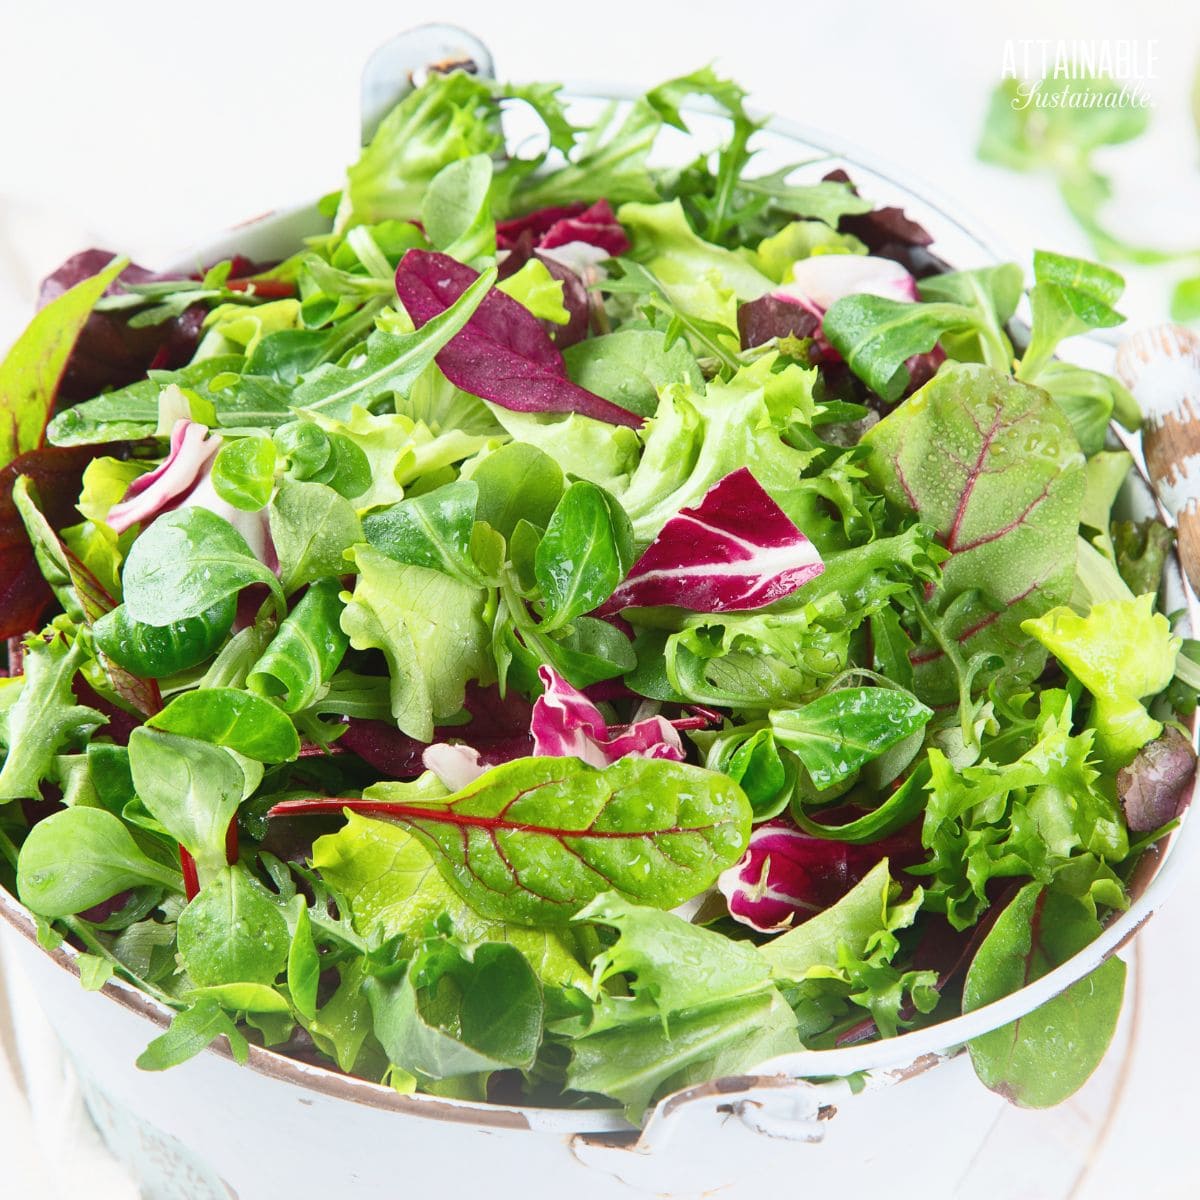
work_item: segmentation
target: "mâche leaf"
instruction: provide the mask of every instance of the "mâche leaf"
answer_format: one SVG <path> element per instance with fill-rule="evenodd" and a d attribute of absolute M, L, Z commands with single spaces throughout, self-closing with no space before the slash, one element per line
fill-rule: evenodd
<path fill-rule="evenodd" d="M 258 761 L 276 763 L 290 761 L 298 756 L 300 748 L 299 738 L 288 716 L 268 700 L 236 688 L 206 688 L 182 693 L 174 698 L 159 712 L 148 718 L 146 725 L 151 728 L 224 747 Z"/>

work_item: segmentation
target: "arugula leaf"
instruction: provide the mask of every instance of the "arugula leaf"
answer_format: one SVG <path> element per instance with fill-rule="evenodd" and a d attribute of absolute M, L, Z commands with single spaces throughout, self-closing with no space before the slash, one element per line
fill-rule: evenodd
<path fill-rule="evenodd" d="M 129 263 L 119 258 L 90 278 L 77 283 L 40 310 L 11 348 L 0 366 L 0 415 L 6 431 L 6 443 L 0 451 L 0 468 L 22 453 L 41 445 L 52 412 L 58 388 L 73 347 L 98 300 Z"/>
<path fill-rule="evenodd" d="M 8 747 L 0 778 L 0 804 L 17 799 L 39 799 L 41 781 L 53 772 L 55 757 L 73 740 L 84 740 L 106 720 L 100 712 L 77 703 L 71 686 L 87 655 L 82 641 L 54 628 L 47 634 L 33 639 L 24 646 L 24 678 L 16 702 L 0 716 L 0 740 Z"/>
<path fill-rule="evenodd" d="M 486 679 L 489 670 L 487 650 L 488 636 L 483 623 L 485 591 L 424 567 L 398 563 L 367 544 L 354 546 L 354 558 L 360 573 L 341 617 L 341 625 L 355 650 L 377 649 L 383 652 L 389 667 L 392 712 L 401 730 L 424 742 L 432 741 L 435 721 L 453 716 L 462 707 L 465 685 L 470 679 Z"/>
<path fill-rule="evenodd" d="M 804 764 L 815 788 L 823 790 L 845 779 L 867 762 L 923 727 L 934 713 L 905 690 L 877 687 L 836 689 L 800 708 L 770 712 L 771 727 L 779 744 L 794 752 Z"/>
<path fill-rule="evenodd" d="M 1062 1102 L 1079 1089 L 1100 1063 L 1114 1035 L 1123 997 L 1126 972 L 1125 963 L 1114 956 L 1090 974 L 1021 1019 L 971 1040 L 967 1046 L 977 1075 L 986 1086 L 1022 1107 L 1045 1108 Z M 971 1011 L 1025 987 L 1087 946 L 1102 931 L 1098 919 L 1079 901 L 1031 882 L 1022 888 L 987 933 L 968 970 L 963 995 L 963 1012 Z"/>
<path fill-rule="evenodd" d="M 160 627 L 198 616 L 250 584 L 263 583 L 271 590 L 281 613 L 287 611 L 283 593 L 275 574 L 255 558 L 244 538 L 225 520 L 207 509 L 190 506 L 160 515 L 134 542 L 124 566 L 123 579 L 126 611 L 133 620 Z"/>
<path fill-rule="evenodd" d="M 389 785 L 378 785 L 360 800 L 286 801 L 274 807 L 272 815 L 348 810 L 398 821 L 422 838 L 445 877 L 480 915 L 530 924 L 561 925 L 594 896 L 613 888 L 628 897 L 668 909 L 703 890 L 743 852 L 749 832 L 750 809 L 742 791 L 726 777 L 672 760 L 627 757 L 600 771 L 574 758 L 524 758 L 493 768 L 469 786 L 435 803 L 387 800 Z"/>
<path fill-rule="evenodd" d="M 361 364 L 348 367 L 326 364 L 305 378 L 293 393 L 292 404 L 295 408 L 337 419 L 349 418 L 356 405 L 367 409 L 390 393 L 406 394 L 438 354 L 466 325 L 490 291 L 496 279 L 495 268 L 479 273 L 444 309 L 422 321 L 421 327 L 409 335 L 376 330 L 365 342 L 365 357 Z"/>
<path fill-rule="evenodd" d="M 138 1058 L 136 1064 L 140 1070 L 153 1071 L 164 1070 L 182 1064 L 201 1052 L 219 1037 L 226 1036 L 234 1061 L 245 1064 L 248 1057 L 248 1043 L 233 1021 L 213 998 L 202 996 L 187 1008 L 176 1013 L 167 1031 L 152 1041 Z"/>
<path fill-rule="evenodd" d="M 121 820 L 100 808 L 74 807 L 55 813 L 36 824 L 25 838 L 17 864 L 17 882 L 20 898 L 31 910 L 46 918 L 65 917 L 88 909 L 129 888 L 149 885 L 182 891 L 180 872 L 150 858 L 141 850 Z"/>

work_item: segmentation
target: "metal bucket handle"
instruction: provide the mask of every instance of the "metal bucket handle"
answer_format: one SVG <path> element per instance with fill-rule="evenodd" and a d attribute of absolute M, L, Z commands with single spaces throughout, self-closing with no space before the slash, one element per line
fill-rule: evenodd
<path fill-rule="evenodd" d="M 764 1061 L 752 1075 L 725 1077 L 666 1096 L 652 1111 L 635 1143 L 577 1135 L 572 1144 L 577 1157 L 591 1165 L 611 1171 L 615 1159 L 660 1157 L 687 1130 L 715 1117 L 735 1120 L 763 1137 L 818 1144 L 839 1103 L 852 1093 L 846 1076 L 857 1076 L 856 1091 L 885 1087 L 936 1066 L 972 1039 L 1025 1016 L 1093 971 L 1128 942 L 1166 898 L 1184 872 L 1200 865 L 1200 837 L 1185 837 L 1186 819 L 1164 848 L 1162 865 L 1128 910 L 1083 951 L 1020 991 L 956 1018 L 878 1042 L 823 1050 L 805 1050 Z M 446 24 L 427 24 L 402 33 L 379 48 L 365 64 L 362 81 L 362 126 L 364 143 L 370 139 L 383 116 L 429 72 L 459 66 L 494 79 L 494 58 L 482 40 L 465 30 Z M 1146 474 L 1139 445 L 1113 423 L 1117 438 L 1134 454 L 1137 470 L 1166 523 L 1172 524 Z M 849 155 L 887 180 L 893 173 L 856 148 L 833 146 L 823 138 L 830 153 Z M 1179 579 L 1192 630 L 1200 629 L 1197 600 L 1182 570 Z M 769 125 L 809 141 L 803 129 L 773 117 Z M 1001 260 L 995 238 L 979 234 L 977 225 L 970 232 Z M 965 230 L 962 221 L 935 203 L 944 219 Z M 1102 335 L 1088 339 L 1111 350 L 1112 340 Z"/>

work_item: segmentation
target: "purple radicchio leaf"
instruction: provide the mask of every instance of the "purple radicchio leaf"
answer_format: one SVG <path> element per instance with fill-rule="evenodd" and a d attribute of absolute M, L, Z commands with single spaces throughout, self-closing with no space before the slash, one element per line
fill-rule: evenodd
<path fill-rule="evenodd" d="M 447 786 L 457 791 L 500 762 L 531 754 L 548 757 L 575 757 L 595 767 L 603 767 L 629 756 L 684 761 L 683 745 L 674 724 L 661 716 L 651 716 L 624 726 L 609 726 L 597 706 L 553 670 L 542 665 L 538 671 L 545 690 L 532 707 L 529 724 L 531 737 L 523 742 L 511 737 L 503 745 L 485 740 L 472 744 L 439 742 L 425 749 L 421 762 Z M 497 757 L 500 750 L 506 751 L 505 757 Z"/>
<path fill-rule="evenodd" d="M 531 250 L 554 250 L 569 246 L 588 246 L 600 252 L 599 259 L 592 255 L 586 256 L 597 261 L 622 255 L 630 249 L 630 242 L 607 200 L 602 199 L 589 206 L 579 203 L 542 209 L 521 217 L 499 222 L 497 226 L 497 244 L 500 249 L 519 252 L 522 242 Z"/>
<path fill-rule="evenodd" d="M 614 424 L 639 427 L 642 418 L 570 382 L 561 355 L 539 321 L 517 301 L 493 288 L 461 331 L 437 354 L 436 360 L 446 377 L 460 389 L 515 411 L 578 413 Z M 451 306 L 477 277 L 476 271 L 448 256 L 434 252 L 408 250 L 396 271 L 396 288 L 399 299 L 418 328 Z"/>
<path fill-rule="evenodd" d="M 1159 738 L 1143 747 L 1132 763 L 1118 771 L 1117 789 L 1129 829 L 1134 832 L 1150 832 L 1161 827 L 1181 815 L 1190 802 L 1197 764 L 1196 754 L 1189 740 L 1175 728 L 1167 727 Z"/>
<path fill-rule="evenodd" d="M 824 565 L 817 550 L 754 478 L 745 466 L 728 475 L 710 488 L 695 508 L 685 508 L 669 520 L 606 603 L 603 612 L 630 607 L 676 606 L 700 613 L 755 609 L 780 599 L 823 572 Z"/>
<path fill-rule="evenodd" d="M 716 885 L 726 900 L 732 918 L 762 933 L 777 932 L 798 924 L 834 905 L 881 860 L 895 850 L 908 850 L 908 839 L 889 838 L 862 846 L 807 835 L 788 820 L 783 818 L 762 823 L 753 830 L 743 859 L 720 875 Z"/>
<path fill-rule="evenodd" d="M 205 426 L 184 418 L 174 423 L 168 455 L 156 469 L 133 480 L 121 501 L 108 512 L 107 524 L 119 533 L 138 523 L 145 524 L 165 511 L 189 507 L 205 508 L 224 519 L 240 533 L 255 556 L 272 570 L 278 570 L 278 559 L 270 535 L 267 508 L 249 512 L 234 507 L 217 494 L 211 479 L 212 463 L 223 439 L 210 433 Z"/>

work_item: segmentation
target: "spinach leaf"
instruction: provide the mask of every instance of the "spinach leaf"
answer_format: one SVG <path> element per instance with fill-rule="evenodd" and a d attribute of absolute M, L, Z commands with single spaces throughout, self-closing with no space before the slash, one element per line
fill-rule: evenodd
<path fill-rule="evenodd" d="M 805 765 L 815 788 L 823 790 L 847 778 L 861 766 L 923 727 L 932 717 L 932 711 L 905 690 L 878 687 L 861 687 L 835 690 L 800 708 L 770 712 L 771 727 L 779 744 L 793 751 Z"/>
<path fill-rule="evenodd" d="M 242 798 L 246 780 L 241 766 L 226 750 L 195 738 L 168 733 L 143 726 L 134 730 L 129 739 L 129 763 L 136 793 L 155 820 L 194 857 L 202 869 L 214 870 L 225 863 L 227 830 Z"/>
<path fill-rule="evenodd" d="M 633 563 L 633 532 L 628 516 L 612 496 L 596 485 L 582 480 L 570 484 L 555 508 L 535 556 L 535 574 L 546 608 L 541 628 L 548 632 L 597 607 L 610 595 Z"/>
<path fill-rule="evenodd" d="M 306 377 L 293 393 L 292 407 L 322 414 L 335 419 L 348 419 L 356 406 L 367 409 L 390 393 L 406 394 L 437 354 L 466 324 L 495 282 L 497 272 L 492 268 L 480 274 L 446 310 L 426 321 L 414 333 L 400 334 L 377 330 L 367 340 L 362 365 L 346 367 L 327 364 Z"/>
<path fill-rule="evenodd" d="M 259 695 L 274 697 L 285 712 L 294 713 L 311 705 L 324 685 L 331 680 L 348 647 L 348 638 L 339 624 L 343 606 L 339 597 L 341 586 L 338 579 L 326 579 L 310 586 L 300 601 L 284 620 L 261 658 L 247 675 L 247 686 Z"/>
<path fill-rule="evenodd" d="M 248 983 L 271 984 L 286 965 L 290 941 L 287 922 L 276 901 L 244 867 L 238 865 L 221 867 L 182 912 L 178 921 L 178 943 L 180 955 L 192 981 L 201 987 Z"/>
<path fill-rule="evenodd" d="M 255 558 L 244 538 L 225 520 L 205 508 L 187 507 L 160 515 L 133 543 L 123 571 L 125 607 L 131 619 L 151 625 L 163 626 L 198 616 L 250 584 L 263 583 L 270 589 L 281 614 L 287 610 L 284 595 L 275 574 Z"/>
<path fill-rule="evenodd" d="M 304 584 L 349 572 L 353 566 L 345 556 L 345 550 L 362 539 L 362 527 L 353 506 L 332 488 L 319 483 L 284 479 L 270 505 L 269 518 L 271 535 L 279 562 L 280 579 L 284 588 L 289 594 Z"/>
<path fill-rule="evenodd" d="M 581 905 L 610 888 L 637 901 L 668 909 L 701 892 L 743 853 L 749 834 L 750 809 L 742 790 L 725 776 L 671 760 L 627 757 L 600 771 L 574 758 L 524 758 L 499 766 L 455 794 L 435 802 L 390 800 L 388 783 L 367 790 L 362 800 L 286 801 L 276 806 L 272 815 L 349 810 L 398 821 L 422 838 L 448 882 L 483 916 L 531 924 L 552 925 L 569 921 Z"/>
<path fill-rule="evenodd" d="M 1081 1087 L 1101 1061 L 1114 1035 L 1123 997 L 1126 969 L 1121 960 L 1113 956 L 1092 973 L 1026 1016 L 967 1042 L 973 1066 L 982 1083 L 1022 1107 L 1042 1108 L 1061 1103 Z M 963 995 L 963 1009 L 966 1013 L 1019 990 L 1078 953 L 1099 935 L 1102 926 L 1088 907 L 1073 897 L 1030 883 L 1020 890 L 984 938 L 968 970 Z"/>
<path fill-rule="evenodd" d="M 217 687 L 187 691 L 176 696 L 158 713 L 147 719 L 146 725 L 150 728 L 223 747 L 264 763 L 279 763 L 293 760 L 299 755 L 300 743 L 295 728 L 286 714 L 268 700 L 238 689 Z"/>
<path fill-rule="evenodd" d="M 367 980 L 364 987 L 374 1016 L 374 1031 L 393 1065 L 425 1078 L 438 1079 L 509 1068 L 532 1069 L 541 1040 L 543 1013 L 542 992 L 532 968 L 518 950 L 508 944 L 487 943 L 466 952 L 447 939 L 426 941 L 410 961 L 404 978 L 392 987 L 375 978 Z"/>
<path fill-rule="evenodd" d="M 39 821 L 31 830 L 23 843 L 17 865 L 17 881 L 20 898 L 32 911 L 46 918 L 63 917 L 84 911 L 129 888 L 151 885 L 182 891 L 180 872 L 153 860 L 141 851 L 121 819 L 102 809 L 73 806 Z"/>
<path fill-rule="evenodd" d="M 40 310 L 13 345 L 0 365 L 0 423 L 4 428 L 4 442 L 0 449 L 0 468 L 22 453 L 40 446 L 52 412 L 59 384 L 73 347 L 98 300 L 128 264 L 128 260 L 115 260 L 103 270 L 76 284 Z"/>

